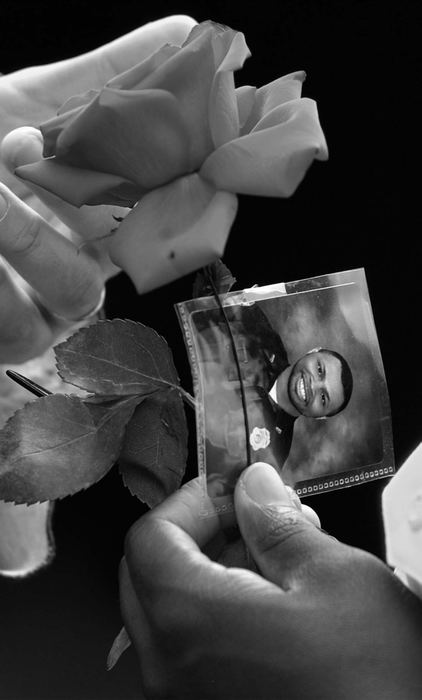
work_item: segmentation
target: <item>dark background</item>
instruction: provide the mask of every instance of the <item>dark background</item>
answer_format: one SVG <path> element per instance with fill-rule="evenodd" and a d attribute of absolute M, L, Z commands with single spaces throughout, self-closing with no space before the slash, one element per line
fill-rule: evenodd
<path fill-rule="evenodd" d="M 419 330 L 420 231 L 411 211 L 414 197 L 406 174 L 414 159 L 414 143 L 420 139 L 420 121 L 414 116 L 416 101 L 413 77 L 420 74 L 412 31 L 417 22 L 416 2 L 391 5 L 382 1 L 292 1 L 251 3 L 154 0 L 149 9 L 147 3 L 124 0 L 114 3 L 66 1 L 1 2 L 0 68 L 3 72 L 76 55 L 111 39 L 147 21 L 171 13 L 188 13 L 201 20 L 210 18 L 243 31 L 253 54 L 237 77 L 237 84 L 263 84 L 294 70 L 305 69 L 308 75 L 303 94 L 316 99 L 330 152 L 329 162 L 315 163 L 291 200 L 271 200 L 243 197 L 224 258 L 242 286 L 292 280 L 358 267 L 365 267 L 391 399 L 396 460 L 399 465 L 419 442 L 421 431 L 421 408 Z M 22 581 L 0 580 L 0 700 L 42 700 L 123 700 L 140 697 L 134 652 L 127 652 L 112 673 L 105 672 L 105 658 L 121 623 L 118 608 L 117 569 L 127 528 L 143 510 L 124 488 L 115 470 L 86 493 L 62 500 L 53 518 L 58 554 L 50 568 Z M 380 506 L 380 496 L 384 481 L 306 499 L 318 511 L 324 528 L 340 539 L 383 557 L 384 553 Z M 192 276 L 143 297 L 137 297 L 128 281 L 120 277 L 109 284 L 108 315 L 133 318 L 157 328 L 170 342 L 184 386 L 190 387 L 190 372 L 173 304 L 191 296 Z M 188 474 L 194 476 L 196 455 L 192 448 Z"/>

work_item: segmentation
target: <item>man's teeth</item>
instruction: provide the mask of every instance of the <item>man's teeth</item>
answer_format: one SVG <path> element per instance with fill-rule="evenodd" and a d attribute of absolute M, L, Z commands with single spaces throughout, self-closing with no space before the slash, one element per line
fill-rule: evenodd
<path fill-rule="evenodd" d="M 306 401 L 306 397 L 305 384 L 303 377 L 298 380 L 297 387 L 297 391 L 300 398 L 304 401 Z"/>

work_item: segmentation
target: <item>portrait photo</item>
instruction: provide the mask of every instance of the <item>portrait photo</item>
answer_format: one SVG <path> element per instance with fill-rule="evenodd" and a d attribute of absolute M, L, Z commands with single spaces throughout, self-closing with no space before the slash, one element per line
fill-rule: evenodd
<path fill-rule="evenodd" d="M 240 474 L 248 464 L 263 461 L 272 465 L 282 474 L 283 480 L 302 495 L 346 487 L 392 474 L 394 469 L 388 394 L 364 271 L 354 270 L 290 283 L 270 285 L 221 295 L 218 301 L 212 296 L 193 300 L 182 305 L 196 388 L 200 471 L 206 480 L 207 493 L 217 499 L 230 495 Z"/>

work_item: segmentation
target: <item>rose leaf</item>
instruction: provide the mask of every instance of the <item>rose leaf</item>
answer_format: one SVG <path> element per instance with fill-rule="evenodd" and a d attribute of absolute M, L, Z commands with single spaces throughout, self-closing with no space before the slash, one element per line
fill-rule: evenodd
<path fill-rule="evenodd" d="M 183 403 L 177 391 L 171 391 L 146 398 L 136 409 L 127 427 L 119 460 L 119 468 L 125 484 L 132 494 L 153 508 L 179 487 L 186 467 L 188 433 Z"/>
<path fill-rule="evenodd" d="M 231 273 L 227 266 L 219 259 L 201 269 L 196 274 L 193 287 L 193 297 L 212 296 L 214 292 L 210 279 L 211 278 L 218 294 L 223 294 L 228 293 L 236 282 L 236 278 Z"/>
<path fill-rule="evenodd" d="M 36 400 L 27 404 L 10 418 L 0 433 L 0 500 L 31 504 L 64 497 L 86 488 L 101 479 L 114 464 L 119 453 L 126 425 L 140 399 L 132 396 L 110 402 L 106 405 L 92 404 L 75 396 L 53 394 Z"/>
<path fill-rule="evenodd" d="M 59 375 L 69 383 L 99 395 L 117 396 L 132 395 L 147 396 L 161 389 L 178 386 L 179 380 L 173 361 L 171 352 L 165 340 L 152 329 L 140 323 L 128 320 L 114 319 L 116 320 L 102 320 L 81 329 L 65 341 L 55 347 L 55 351 Z"/>

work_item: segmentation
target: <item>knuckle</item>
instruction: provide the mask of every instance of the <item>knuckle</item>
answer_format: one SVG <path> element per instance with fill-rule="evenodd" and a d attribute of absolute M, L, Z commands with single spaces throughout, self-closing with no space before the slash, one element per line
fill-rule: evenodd
<path fill-rule="evenodd" d="M 260 527 L 255 530 L 255 541 L 261 552 L 265 552 L 270 550 L 291 538 L 296 536 L 313 527 L 310 523 L 307 523 L 303 516 L 294 508 L 282 508 L 275 506 L 261 506 L 261 512 L 265 518 L 265 527 Z"/>
<path fill-rule="evenodd" d="M 69 290 L 67 296 L 67 303 L 73 312 L 77 308 L 77 317 L 78 317 L 85 313 L 88 313 L 94 308 L 100 297 L 102 289 L 102 285 L 95 276 L 82 275 L 75 283 L 74 277 L 71 281 L 70 279 Z"/>
<path fill-rule="evenodd" d="M 41 220 L 38 215 L 34 214 L 24 220 L 18 228 L 13 231 L 13 235 L 10 240 L 10 251 L 12 255 L 24 256 L 28 256 L 36 249 L 40 242 L 41 226 Z"/>

